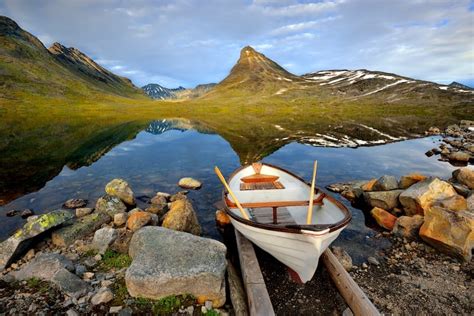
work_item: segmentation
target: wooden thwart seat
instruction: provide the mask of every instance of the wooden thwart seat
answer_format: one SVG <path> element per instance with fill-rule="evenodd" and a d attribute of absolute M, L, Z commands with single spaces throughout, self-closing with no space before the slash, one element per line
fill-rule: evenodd
<path fill-rule="evenodd" d="M 300 206 L 309 206 L 309 200 L 296 200 L 294 201 L 278 201 L 262 202 L 258 202 L 240 203 L 241 206 L 245 208 L 266 208 L 277 207 Z M 326 194 L 322 192 L 317 198 L 313 200 L 313 205 L 320 205 L 324 204 L 323 200 L 326 196 Z M 236 204 L 229 200 L 226 195 L 225 200 L 228 207 L 232 208 L 236 208 L 237 206 Z"/>
<path fill-rule="evenodd" d="M 289 212 L 286 208 L 279 208 L 277 211 L 277 218 L 271 210 L 263 208 L 257 208 L 251 210 L 249 212 L 256 222 L 266 224 L 271 224 L 292 225 L 296 225 L 295 221 Z M 277 223 L 274 222 L 277 221 Z"/>
<path fill-rule="evenodd" d="M 279 189 L 283 189 L 285 188 L 282 183 L 278 181 L 273 181 L 275 182 L 263 182 L 249 183 L 245 183 L 245 182 L 240 184 L 240 190 L 242 191 L 257 190 L 266 190 Z"/>

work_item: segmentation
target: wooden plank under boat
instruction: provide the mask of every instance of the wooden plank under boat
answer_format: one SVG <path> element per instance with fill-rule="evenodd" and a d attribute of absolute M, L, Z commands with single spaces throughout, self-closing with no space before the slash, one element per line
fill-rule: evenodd
<path fill-rule="evenodd" d="M 316 188 L 314 195 L 311 223 L 307 224 L 307 213 L 311 188 L 303 179 L 284 169 L 268 164 L 256 164 L 240 167 L 229 177 L 228 182 L 230 189 L 235 195 L 249 219 L 245 219 L 228 193 L 224 190 L 223 197 L 226 211 L 229 216 L 234 227 L 248 239 L 296 272 L 303 283 L 311 280 L 318 266 L 319 257 L 338 236 L 351 220 L 351 214 L 343 204 Z M 255 182 L 260 185 L 249 189 L 242 179 L 258 178 L 258 174 L 272 182 Z"/>

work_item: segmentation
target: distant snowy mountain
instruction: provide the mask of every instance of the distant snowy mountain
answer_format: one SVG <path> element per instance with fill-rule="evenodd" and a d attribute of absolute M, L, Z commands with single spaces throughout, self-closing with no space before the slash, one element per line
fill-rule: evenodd
<path fill-rule="evenodd" d="M 184 87 L 172 88 L 172 89 L 164 87 L 158 84 L 152 83 L 153 84 L 148 84 L 142 87 L 142 88 L 148 96 L 149 96 L 154 99 L 159 99 L 163 100 L 168 99 L 176 99 L 176 93 L 185 90 L 185 88 Z"/>

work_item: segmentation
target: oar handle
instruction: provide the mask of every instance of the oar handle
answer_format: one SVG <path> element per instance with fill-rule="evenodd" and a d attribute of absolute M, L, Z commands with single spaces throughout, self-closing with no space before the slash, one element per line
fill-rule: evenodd
<path fill-rule="evenodd" d="M 312 177 L 312 181 L 310 195 L 308 210 L 307 215 L 307 219 L 306 223 L 309 225 L 310 225 L 312 221 L 313 203 L 314 194 L 316 178 L 317 168 L 317 162 L 315 159 L 314 164 Z"/>
<path fill-rule="evenodd" d="M 214 167 L 215 172 L 226 189 L 231 196 L 235 203 L 239 209 L 244 219 L 250 220 L 247 214 L 234 194 L 227 183 L 224 177 L 217 166 Z"/>

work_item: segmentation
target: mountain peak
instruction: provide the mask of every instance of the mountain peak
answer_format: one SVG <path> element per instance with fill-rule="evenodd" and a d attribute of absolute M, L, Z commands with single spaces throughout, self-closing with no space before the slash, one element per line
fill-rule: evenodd
<path fill-rule="evenodd" d="M 240 54 L 240 58 L 245 58 L 259 54 L 253 47 L 249 46 L 245 46 L 241 51 Z"/>
<path fill-rule="evenodd" d="M 17 23 L 11 19 L 5 16 L 0 16 L 0 34 L 9 34 L 17 32 L 17 31 L 21 30 L 21 29 Z"/>

